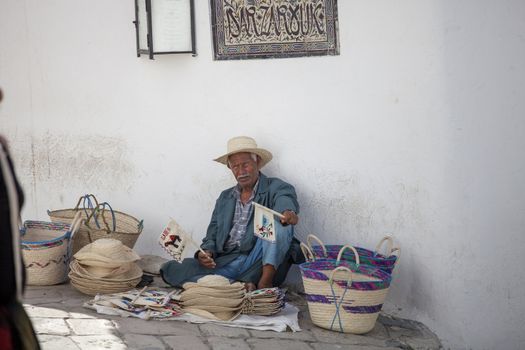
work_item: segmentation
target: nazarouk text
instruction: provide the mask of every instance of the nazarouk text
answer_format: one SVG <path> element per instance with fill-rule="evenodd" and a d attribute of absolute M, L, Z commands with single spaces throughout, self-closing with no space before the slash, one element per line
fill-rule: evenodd
<path fill-rule="evenodd" d="M 284 34 L 291 37 L 308 36 L 312 35 L 317 36 L 326 34 L 325 13 L 324 2 L 303 0 L 292 3 L 266 5 L 262 4 L 257 7 L 253 5 L 247 6 L 240 5 L 234 2 L 230 3 L 225 1 L 224 12 L 225 10 L 225 34 L 232 38 L 244 37 L 277 38 Z"/>

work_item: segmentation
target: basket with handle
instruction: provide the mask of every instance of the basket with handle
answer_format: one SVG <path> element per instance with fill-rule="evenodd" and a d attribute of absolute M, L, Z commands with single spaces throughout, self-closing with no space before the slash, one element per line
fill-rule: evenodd
<path fill-rule="evenodd" d="M 47 212 L 52 222 L 57 223 L 64 223 L 71 224 L 75 215 L 80 214 L 81 219 L 86 220 L 94 211 L 96 207 L 97 209 L 99 203 L 96 197 L 92 194 L 84 194 L 86 195 L 80 196 L 75 207 L 74 208 L 53 210 L 48 210 Z M 80 248 L 75 242 L 78 236 L 83 236 L 87 234 L 87 228 L 85 228 L 85 225 L 81 224 L 75 236 L 72 240 L 72 254 L 76 253 Z"/>
<path fill-rule="evenodd" d="M 53 285 L 65 282 L 67 278 L 69 262 L 71 255 L 71 241 L 80 226 L 82 220 L 80 213 L 77 213 L 73 219 L 72 224 L 47 222 L 41 221 L 25 221 L 21 231 L 21 243 L 22 253 L 27 274 L 27 283 L 30 285 Z"/>
<path fill-rule="evenodd" d="M 373 329 L 378 316 L 388 292 L 391 280 L 391 275 L 380 269 L 360 264 L 359 255 L 356 249 L 347 245 L 341 248 L 336 259 L 318 259 L 300 264 L 300 268 L 309 311 L 312 322 L 319 327 L 339 332 L 359 334 L 366 333 Z M 355 263 L 342 259 L 343 253 L 349 249 L 355 254 Z M 307 246 L 303 244 L 303 249 L 308 250 Z"/>
<path fill-rule="evenodd" d="M 102 238 L 109 238 L 116 239 L 132 249 L 143 229 L 143 221 L 125 213 L 119 211 L 113 210 L 109 203 L 104 202 L 97 205 L 81 226 L 82 228 L 73 240 L 73 255 L 84 246 Z"/>
<path fill-rule="evenodd" d="M 98 205 L 98 201 L 93 194 L 87 194 L 79 198 L 75 207 L 70 209 L 48 210 L 47 212 L 52 222 L 59 222 L 66 223 L 70 224 L 77 213 L 81 212 L 81 218 L 86 220 Z"/>
<path fill-rule="evenodd" d="M 361 264 L 367 265 L 379 268 L 391 274 L 397 262 L 399 261 L 400 251 L 400 247 L 393 247 L 393 238 L 390 236 L 385 236 L 378 243 L 375 250 L 371 250 L 360 247 L 354 247 L 359 255 Z M 307 237 L 307 246 L 315 259 L 336 259 L 343 245 L 325 245 L 318 237 L 313 234 L 309 234 Z M 355 263 L 355 255 L 350 251 L 346 251 L 341 258 Z M 386 252 L 383 254 L 379 253 L 384 243 L 387 243 Z M 311 241 L 315 241 L 319 244 L 314 246 Z"/>

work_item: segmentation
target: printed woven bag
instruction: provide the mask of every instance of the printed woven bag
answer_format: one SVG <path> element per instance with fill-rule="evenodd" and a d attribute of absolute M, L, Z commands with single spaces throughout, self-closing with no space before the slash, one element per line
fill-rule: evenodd
<path fill-rule="evenodd" d="M 391 276 L 383 270 L 361 264 L 357 250 L 347 244 L 339 251 L 337 259 L 322 259 L 306 262 L 299 266 L 301 271 L 305 293 L 311 319 L 313 323 L 320 327 L 339 332 L 359 334 L 367 333 L 373 329 L 378 316 L 388 292 L 391 281 Z M 345 250 L 351 250 L 355 255 L 356 263 L 341 259 Z"/>
<path fill-rule="evenodd" d="M 68 268 L 71 255 L 71 239 L 75 234 L 81 223 L 80 213 L 78 213 L 73 220 L 73 224 L 58 223 L 39 221 L 25 221 L 21 231 L 22 238 L 21 245 L 27 277 L 27 283 L 30 285 L 53 285 L 65 282 L 67 280 Z"/>

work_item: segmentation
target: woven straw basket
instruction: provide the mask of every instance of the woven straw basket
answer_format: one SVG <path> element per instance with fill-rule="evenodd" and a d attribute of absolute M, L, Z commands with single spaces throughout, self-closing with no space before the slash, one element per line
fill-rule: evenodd
<path fill-rule="evenodd" d="M 400 247 L 393 247 L 393 239 L 389 236 L 384 236 L 377 245 L 375 251 L 359 247 L 354 247 L 359 256 L 361 264 L 378 268 L 392 275 L 393 270 L 399 259 L 400 251 Z M 343 245 L 326 245 L 316 236 L 312 234 L 307 236 L 307 245 L 314 258 L 319 259 L 336 259 Z M 346 261 L 355 262 L 355 256 L 352 251 L 347 250 L 342 255 L 341 259 Z M 380 254 L 379 252 L 384 242 L 387 242 L 386 254 Z M 312 245 L 312 240 L 317 241 L 318 245 Z M 306 257 L 307 252 L 303 249 L 303 252 Z"/>
<path fill-rule="evenodd" d="M 338 255 L 338 259 L 323 259 L 302 263 L 300 267 L 307 301 L 311 319 L 313 323 L 320 327 L 340 332 L 359 334 L 366 333 L 373 329 L 378 316 L 389 289 L 391 277 L 388 273 L 376 268 L 360 264 L 357 252 L 352 246 L 343 246 Z M 340 259 L 346 249 L 352 250 L 356 256 L 356 264 Z"/>
<path fill-rule="evenodd" d="M 70 245 L 71 238 L 78 229 L 81 222 L 80 215 L 77 215 L 72 225 L 61 223 L 55 223 L 39 221 L 26 221 L 21 229 L 22 239 L 21 244 L 27 277 L 27 283 L 30 285 L 53 285 L 65 282 L 67 278 L 69 261 L 71 256 Z"/>
<path fill-rule="evenodd" d="M 143 221 L 140 221 L 132 216 L 112 209 L 108 203 L 104 202 L 99 204 L 95 210 L 87 219 L 82 226 L 83 230 L 80 234 L 76 235 L 73 241 L 73 255 L 84 246 L 102 238 L 109 238 L 118 240 L 128 247 L 132 249 L 143 229 Z"/>
<path fill-rule="evenodd" d="M 64 223 L 71 224 L 76 214 L 80 213 L 81 219 L 86 220 L 94 211 L 97 206 L 98 208 L 98 201 L 93 194 L 87 194 L 80 197 L 75 207 L 71 209 L 61 209 L 52 211 L 48 210 L 48 214 L 52 222 Z M 87 234 L 87 230 L 82 224 L 78 230 L 77 234 L 75 236 L 82 236 Z M 73 240 L 73 247 L 72 256 L 81 248 L 75 243 L 76 237 Z"/>
<path fill-rule="evenodd" d="M 143 229 L 143 222 L 127 214 L 118 211 L 114 211 L 109 204 L 105 202 L 100 204 L 93 194 L 86 194 L 85 196 L 81 196 L 73 209 L 64 209 L 47 212 L 53 222 L 61 222 L 70 223 L 77 212 L 81 214 L 81 218 L 85 220 L 72 240 L 72 253 L 73 255 L 84 246 L 100 238 L 112 238 L 118 240 L 132 249 L 134 245 Z"/>

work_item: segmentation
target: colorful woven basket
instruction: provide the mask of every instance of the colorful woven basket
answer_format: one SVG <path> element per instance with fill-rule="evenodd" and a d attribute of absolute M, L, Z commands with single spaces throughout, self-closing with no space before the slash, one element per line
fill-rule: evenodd
<path fill-rule="evenodd" d="M 300 265 L 303 282 L 310 315 L 313 323 L 322 328 L 347 333 L 361 334 L 366 333 L 373 329 L 378 316 L 388 292 L 391 280 L 391 275 L 380 269 L 360 264 L 359 257 L 356 248 L 346 245 L 339 251 L 337 259 L 321 259 L 304 263 Z M 356 263 L 341 259 L 347 248 L 355 254 Z"/>
<path fill-rule="evenodd" d="M 388 273 L 392 274 L 394 267 L 399 259 L 400 251 L 399 247 L 393 247 L 393 239 L 389 236 L 384 236 L 377 245 L 375 251 L 359 247 L 354 247 L 359 255 L 361 264 L 379 268 Z M 309 260 L 322 259 L 336 259 L 343 245 L 326 245 L 316 236 L 312 234 L 307 236 L 307 245 L 311 253 L 312 253 Z M 355 255 L 350 251 L 345 251 L 341 259 L 353 262 L 355 262 Z M 379 252 L 382 246 L 386 241 L 387 245 L 386 254 L 380 254 Z M 312 240 L 316 240 L 319 245 L 312 245 Z M 303 253 L 309 254 L 303 250 Z"/>
<path fill-rule="evenodd" d="M 67 280 L 68 269 L 71 252 L 70 244 L 71 238 L 78 229 L 81 223 L 80 213 L 74 219 L 72 225 L 68 224 L 39 221 L 25 221 L 21 231 L 22 238 L 21 245 L 27 276 L 27 283 L 30 285 L 52 285 L 62 283 Z"/>

